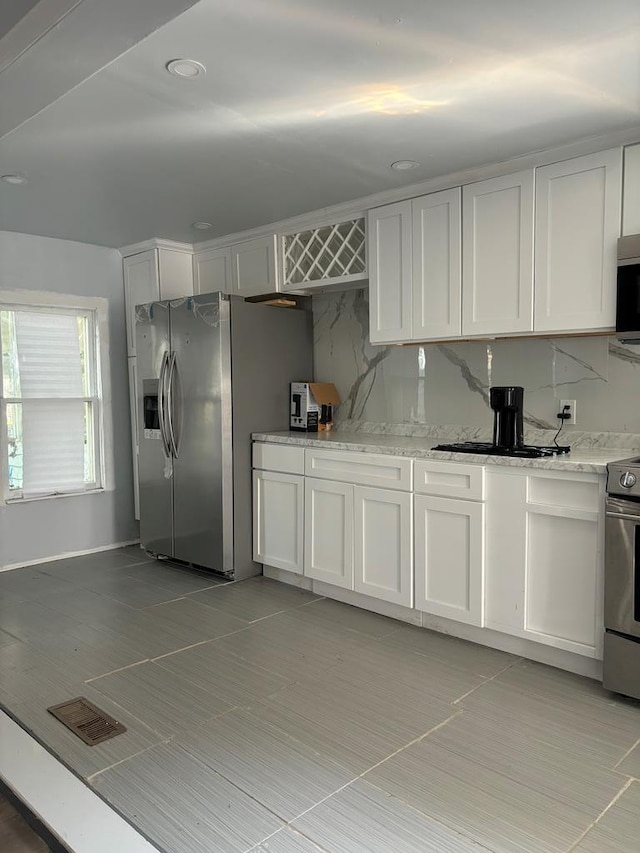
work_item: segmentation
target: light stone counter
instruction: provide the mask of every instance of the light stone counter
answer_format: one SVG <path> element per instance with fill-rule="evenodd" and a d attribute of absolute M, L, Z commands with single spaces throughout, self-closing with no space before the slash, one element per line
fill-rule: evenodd
<path fill-rule="evenodd" d="M 291 432 L 253 433 L 253 441 L 280 443 L 308 447 L 365 452 L 472 463 L 487 464 L 513 467 L 604 474 L 607 463 L 640 454 L 637 450 L 627 447 L 590 447 L 578 446 L 568 454 L 543 458 L 502 457 L 485 454 L 470 454 L 432 450 L 434 444 L 469 439 L 437 438 L 430 436 L 409 436 L 382 434 L 337 429 L 329 432 L 315 433 Z M 472 436 L 473 440 L 487 440 Z"/>

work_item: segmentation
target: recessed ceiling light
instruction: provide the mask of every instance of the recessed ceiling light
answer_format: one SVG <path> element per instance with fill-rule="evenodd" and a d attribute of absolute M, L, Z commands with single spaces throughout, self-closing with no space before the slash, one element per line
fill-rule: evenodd
<path fill-rule="evenodd" d="M 0 179 L 6 183 L 14 185 L 21 185 L 27 183 L 27 178 L 21 175 L 15 174 L 9 174 L 5 175 L 1 175 Z"/>
<path fill-rule="evenodd" d="M 207 230 L 213 227 L 211 223 L 203 221 L 197 221 L 192 224 L 192 228 L 199 230 Z"/>
<path fill-rule="evenodd" d="M 392 163 L 391 166 L 392 169 L 400 171 L 409 170 L 417 168 L 420 164 L 416 161 L 412 160 L 400 160 Z"/>
<path fill-rule="evenodd" d="M 185 79 L 192 79 L 197 77 L 206 73 L 206 69 L 204 65 L 194 60 L 188 59 L 175 59 L 168 62 L 165 67 L 167 71 L 175 76 Z"/>

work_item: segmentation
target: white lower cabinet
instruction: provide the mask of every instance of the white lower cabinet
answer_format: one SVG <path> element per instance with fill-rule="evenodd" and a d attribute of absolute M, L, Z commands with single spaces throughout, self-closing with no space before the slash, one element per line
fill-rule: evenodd
<path fill-rule="evenodd" d="M 269 471 L 253 470 L 253 559 L 257 562 L 299 574 L 303 573 L 303 527 L 304 481 L 303 476 Z"/>
<path fill-rule="evenodd" d="M 484 528 L 484 504 L 477 502 L 421 495 L 415 495 L 415 607 L 427 613 L 478 626 L 483 626 Z"/>
<path fill-rule="evenodd" d="M 412 494 L 376 488 L 367 488 L 356 486 L 354 490 L 355 524 L 355 557 L 354 588 L 356 592 L 409 607 L 413 606 Z"/>
<path fill-rule="evenodd" d="M 487 525 L 487 565 L 485 583 L 485 626 L 588 657 L 600 658 L 602 645 L 603 517 L 602 507 L 603 479 L 595 474 L 566 474 L 558 472 L 504 473 L 495 471 L 488 474 Z"/>
<path fill-rule="evenodd" d="M 354 574 L 353 523 L 354 509 L 354 486 L 350 484 L 321 479 L 305 477 L 304 574 L 311 578 L 352 590 Z"/>

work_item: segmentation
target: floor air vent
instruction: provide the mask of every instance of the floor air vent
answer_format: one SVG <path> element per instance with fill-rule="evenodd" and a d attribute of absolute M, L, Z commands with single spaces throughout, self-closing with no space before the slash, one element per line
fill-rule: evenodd
<path fill-rule="evenodd" d="M 126 727 L 101 710 L 84 697 L 79 697 L 50 707 L 47 710 L 88 745 L 93 746 L 125 732 Z"/>

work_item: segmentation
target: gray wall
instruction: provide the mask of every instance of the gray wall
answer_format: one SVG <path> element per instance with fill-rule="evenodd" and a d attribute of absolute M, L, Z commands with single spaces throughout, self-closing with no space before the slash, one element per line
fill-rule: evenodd
<path fill-rule="evenodd" d="M 136 539 L 139 527 L 134 519 L 124 302 L 121 259 L 117 250 L 73 242 L 0 231 L 0 289 L 52 291 L 89 297 L 106 297 L 109 301 L 110 357 L 113 422 L 115 490 L 95 494 L 42 500 L 0 507 L 0 567 Z"/>
<path fill-rule="evenodd" d="M 492 385 L 524 385 L 526 422 L 530 427 L 557 428 L 558 399 L 577 400 L 577 431 L 640 433 L 640 347 L 621 345 L 613 336 L 602 336 L 467 342 L 422 346 L 371 346 L 368 335 L 369 309 L 366 290 L 313 296 L 315 367 L 317 381 L 334 381 L 344 401 L 336 417 L 376 422 L 466 426 L 491 428 L 492 416 L 488 403 L 488 388 Z"/>

